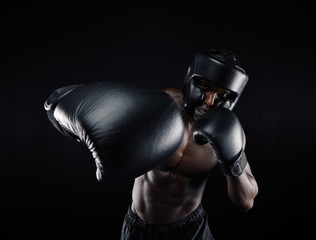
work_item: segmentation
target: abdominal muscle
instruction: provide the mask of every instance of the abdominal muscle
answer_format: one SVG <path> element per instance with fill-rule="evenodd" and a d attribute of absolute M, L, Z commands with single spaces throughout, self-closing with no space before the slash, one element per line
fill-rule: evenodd
<path fill-rule="evenodd" d="M 157 169 L 155 169 L 136 179 L 134 184 L 133 193 L 132 211 L 138 215 L 141 219 L 150 224 L 161 225 L 172 223 L 183 218 L 192 212 L 200 204 L 206 182 L 206 178 L 205 177 L 198 180 L 191 180 L 173 173 Z"/>

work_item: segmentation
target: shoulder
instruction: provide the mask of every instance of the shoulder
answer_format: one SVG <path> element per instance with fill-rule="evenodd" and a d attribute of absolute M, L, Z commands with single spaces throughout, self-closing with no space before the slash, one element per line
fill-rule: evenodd
<path fill-rule="evenodd" d="M 177 104 L 180 109 L 181 107 L 182 100 L 183 98 L 182 91 L 181 89 L 173 88 L 166 88 L 161 90 L 163 91 L 169 95 Z"/>
<path fill-rule="evenodd" d="M 174 101 L 179 104 L 179 102 L 180 104 L 183 98 L 182 91 L 181 89 L 173 88 L 166 88 L 161 90 L 165 92 L 172 98 L 173 98 Z"/>

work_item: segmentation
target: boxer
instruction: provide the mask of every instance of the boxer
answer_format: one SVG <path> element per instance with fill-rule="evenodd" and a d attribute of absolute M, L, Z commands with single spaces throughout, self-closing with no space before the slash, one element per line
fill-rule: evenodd
<path fill-rule="evenodd" d="M 173 154 L 155 168 L 135 179 L 132 195 L 132 202 L 125 217 L 122 230 L 121 239 L 173 239 L 213 239 L 208 223 L 208 216 L 201 204 L 203 194 L 208 176 L 218 163 L 227 181 L 228 195 L 232 202 L 245 211 L 251 209 L 258 191 L 258 187 L 245 154 L 245 134 L 239 121 L 232 111 L 248 81 L 248 77 L 245 71 L 238 65 L 238 61 L 233 53 L 213 48 L 196 54 L 185 78 L 183 89 L 166 89 L 165 92 L 169 94 L 177 104 L 181 112 L 184 125 L 184 134 L 181 144 Z"/>
<path fill-rule="evenodd" d="M 45 103 L 45 108 L 52 123 L 62 133 L 84 143 L 89 148 L 96 163 L 98 180 L 109 184 L 134 179 L 132 199 L 123 223 L 121 239 L 213 239 L 208 223 L 208 216 L 201 204 L 203 194 L 208 176 L 218 163 L 227 181 L 228 195 L 232 202 L 245 211 L 251 209 L 258 191 L 258 187 L 245 154 L 245 134 L 237 117 L 232 111 L 247 84 L 248 76 L 240 66 L 237 59 L 233 53 L 213 48 L 196 53 L 192 63 L 188 69 L 182 89 L 165 89 L 161 91 L 128 84 L 106 82 L 69 86 L 54 91 Z"/>

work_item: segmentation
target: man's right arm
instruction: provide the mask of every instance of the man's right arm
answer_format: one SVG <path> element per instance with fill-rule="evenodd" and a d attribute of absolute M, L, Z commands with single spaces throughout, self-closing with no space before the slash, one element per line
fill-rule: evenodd
<path fill-rule="evenodd" d="M 66 135 L 72 137 L 85 144 L 91 152 L 97 167 L 96 175 L 98 180 L 107 183 L 115 183 L 130 180 L 152 169 L 162 161 L 169 157 L 181 143 L 183 135 L 183 125 L 182 118 L 177 105 L 167 94 L 159 90 L 144 87 L 139 85 L 114 82 L 97 82 L 78 87 L 67 87 L 55 90 L 45 103 L 45 108 L 50 119 L 56 128 Z"/>

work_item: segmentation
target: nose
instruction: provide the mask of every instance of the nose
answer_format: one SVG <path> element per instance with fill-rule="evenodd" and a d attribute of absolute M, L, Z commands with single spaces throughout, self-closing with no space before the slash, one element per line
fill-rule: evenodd
<path fill-rule="evenodd" d="M 215 102 L 218 97 L 217 98 L 217 93 L 210 91 L 206 92 L 204 92 L 205 97 L 204 99 L 204 103 L 208 105 L 209 107 L 213 106 Z"/>

